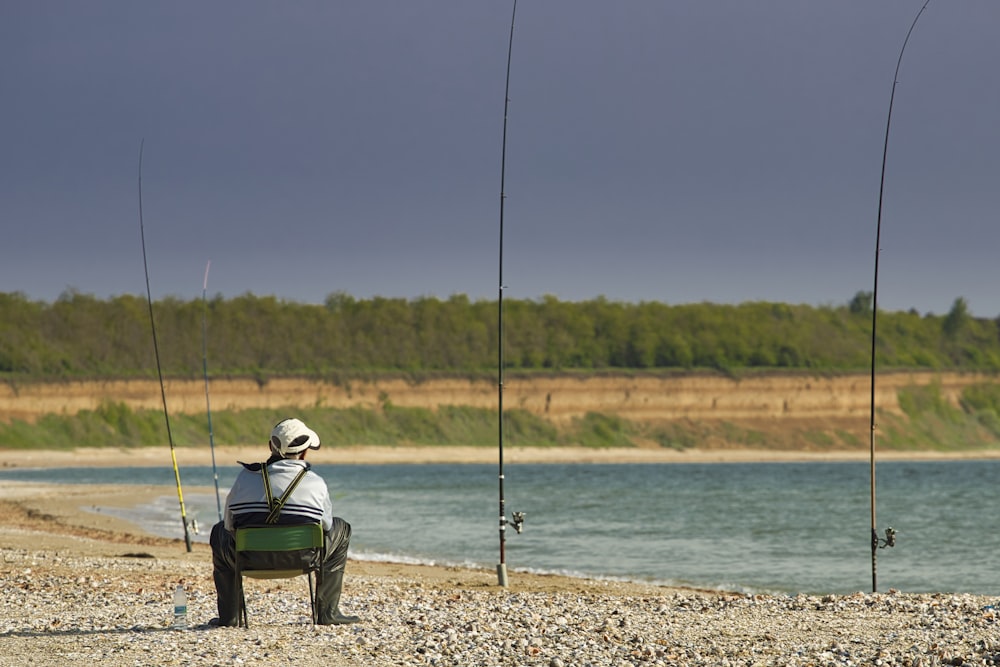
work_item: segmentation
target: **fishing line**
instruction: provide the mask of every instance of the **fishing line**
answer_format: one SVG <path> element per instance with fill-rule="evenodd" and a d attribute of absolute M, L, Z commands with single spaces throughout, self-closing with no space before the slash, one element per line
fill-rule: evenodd
<path fill-rule="evenodd" d="M 202 330 L 203 371 L 204 377 L 208 430 L 209 435 L 213 474 L 217 504 L 219 522 L 223 520 L 221 500 L 216 462 L 210 400 L 207 355 L 207 284 L 210 266 L 210 260 L 208 260 L 204 275 L 202 299 L 203 301 Z"/>
<path fill-rule="evenodd" d="M 895 545 L 895 531 L 890 527 L 886 529 L 886 536 L 884 540 L 879 538 L 877 531 L 876 516 L 875 438 L 876 428 L 875 416 L 876 354 L 876 330 L 878 303 L 877 296 L 881 230 L 886 166 L 889 136 L 895 92 L 904 51 L 917 22 L 931 0 L 926 0 L 912 22 L 901 47 L 896 65 L 890 97 L 884 141 L 879 194 L 875 250 L 874 279 L 872 298 L 871 374 L 870 435 L 870 483 L 871 505 L 871 556 L 872 590 L 877 593 L 877 549 Z"/>
<path fill-rule="evenodd" d="M 512 48 L 517 2 L 513 0 L 507 58 L 501 158 L 501 178 L 499 220 L 499 276 L 498 299 L 498 447 L 499 473 L 498 477 L 499 491 L 499 562 L 497 566 L 498 584 L 506 588 L 508 584 L 505 549 L 507 524 L 504 489 L 504 427 L 503 404 L 504 380 L 504 355 L 503 292 L 505 288 L 503 278 L 503 240 L 504 206 L 506 197 L 505 186 L 507 128 L 509 101 L 509 90 Z M 517 533 L 521 532 L 524 514 L 516 511 L 511 521 Z"/>
<path fill-rule="evenodd" d="M 144 139 L 140 143 L 138 175 L 139 215 L 140 234 L 145 275 L 147 297 L 154 351 L 160 388 L 167 434 L 178 497 L 186 547 L 188 552 L 192 552 L 192 543 L 184 503 L 180 475 L 177 462 L 174 442 L 172 437 L 157 339 L 150 286 L 144 235 L 144 230 L 142 208 L 142 162 Z"/>

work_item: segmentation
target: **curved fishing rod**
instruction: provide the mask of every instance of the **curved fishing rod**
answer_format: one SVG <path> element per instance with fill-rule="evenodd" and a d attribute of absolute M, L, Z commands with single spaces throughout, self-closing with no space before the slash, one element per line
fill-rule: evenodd
<path fill-rule="evenodd" d="M 154 351 L 155 356 L 167 433 L 178 496 L 187 552 L 192 552 L 192 544 L 182 491 L 180 475 L 177 462 L 175 448 L 171 432 L 158 346 L 154 319 L 144 236 L 144 230 L 142 210 L 142 162 L 144 139 L 140 144 L 138 174 L 139 216 L 140 234 L 148 304 Z"/>
<path fill-rule="evenodd" d="M 878 303 L 877 298 L 881 227 L 887 154 L 894 98 L 900 68 L 905 48 L 918 20 L 931 0 L 926 0 L 912 22 L 901 47 L 896 65 L 890 97 L 883 150 L 877 221 L 874 270 L 874 281 L 872 297 L 871 375 L 870 434 L 870 483 L 871 505 L 871 555 L 872 591 L 877 593 L 877 549 L 895 545 L 895 532 L 891 527 L 887 528 L 885 539 L 880 539 L 877 532 L 876 515 L 875 441 L 876 424 L 875 420 L 876 346 L 876 330 Z"/>
<path fill-rule="evenodd" d="M 221 500 L 214 446 L 214 437 L 211 412 L 209 388 L 209 380 L 207 364 L 207 283 L 210 266 L 210 259 L 206 265 L 204 277 L 202 298 L 203 302 L 202 327 L 203 372 L 204 378 L 207 416 L 213 474 L 217 504 L 219 522 L 223 520 Z"/>
<path fill-rule="evenodd" d="M 504 373 L 503 314 L 503 292 L 505 287 L 503 280 L 503 229 L 504 217 L 507 128 L 509 101 L 509 90 L 512 48 L 517 1 L 513 0 L 507 58 L 502 142 L 501 161 L 501 184 L 499 218 L 499 276 L 498 299 L 498 448 L 499 470 L 498 480 L 499 486 L 499 562 L 497 568 L 498 584 L 503 587 L 507 587 L 508 583 L 505 548 L 507 524 L 504 489 L 504 465 L 503 452 L 504 440 L 503 407 Z M 520 534 L 524 515 L 515 511 L 511 522 Z"/>

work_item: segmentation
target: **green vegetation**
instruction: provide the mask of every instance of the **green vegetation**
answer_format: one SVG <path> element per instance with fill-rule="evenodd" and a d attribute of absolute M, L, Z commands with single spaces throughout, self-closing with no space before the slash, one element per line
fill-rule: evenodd
<path fill-rule="evenodd" d="M 422 408 L 402 408 L 387 404 L 375 409 L 296 408 L 295 413 L 322 434 L 324 444 L 331 446 L 356 444 L 393 445 L 415 444 L 493 446 L 497 445 L 498 429 L 496 411 L 458 406 L 443 407 L 436 412 Z M 109 403 L 94 411 L 83 411 L 74 416 L 48 415 L 31 425 L 21 421 L 0 425 L 0 448 L 37 448 L 41 442 L 51 449 L 105 446 L 137 447 L 168 444 L 162 411 L 133 411 L 123 404 Z M 646 437 L 646 428 L 619 418 L 605 415 L 589 414 L 560 430 L 545 419 L 520 410 L 505 413 L 505 443 L 514 446 L 540 446 L 581 445 L 595 448 L 635 446 L 634 438 Z M 273 424 L 287 416 L 287 410 L 213 411 L 213 434 L 216 445 L 240 445 L 262 441 L 261 433 L 267 433 Z M 176 446 L 208 445 L 207 428 L 204 416 L 178 415 L 171 418 L 171 430 Z M 678 449 L 694 444 L 693 439 L 686 445 L 674 444 Z"/>
<path fill-rule="evenodd" d="M 366 374 L 404 373 L 414 377 L 438 373 L 484 374 L 495 370 L 498 345 L 496 301 L 474 301 L 458 294 L 444 301 L 435 298 L 358 300 L 336 292 L 322 305 L 309 305 L 247 294 L 233 299 L 189 300 L 170 298 L 153 303 L 163 372 L 172 376 L 196 377 L 202 373 L 202 317 L 207 318 L 209 366 L 213 375 L 256 377 L 262 382 L 273 376 L 305 375 L 340 382 Z M 510 370 L 576 372 L 666 369 L 683 371 L 710 369 L 734 372 L 750 369 L 829 371 L 867 369 L 871 363 L 871 295 L 861 291 L 846 305 L 817 307 L 760 302 L 732 305 L 611 302 L 602 298 L 581 302 L 563 302 L 553 298 L 505 301 L 504 353 Z M 13 382 L 45 379 L 154 376 L 156 368 L 146 299 L 130 294 L 105 300 L 70 291 L 53 303 L 31 301 L 17 293 L 0 293 L 0 377 Z M 972 317 L 960 297 L 945 317 L 911 312 L 879 312 L 876 360 L 879 369 L 929 369 L 1000 370 L 1000 335 L 997 321 Z"/>
<path fill-rule="evenodd" d="M 904 416 L 890 414 L 880 411 L 878 415 L 877 444 L 884 449 L 950 452 L 994 448 L 1000 444 L 1000 420 L 990 402 L 1000 398 L 1000 387 L 992 384 L 972 385 L 963 389 L 958 408 L 946 400 L 937 384 L 903 389 L 898 392 L 898 400 Z"/>

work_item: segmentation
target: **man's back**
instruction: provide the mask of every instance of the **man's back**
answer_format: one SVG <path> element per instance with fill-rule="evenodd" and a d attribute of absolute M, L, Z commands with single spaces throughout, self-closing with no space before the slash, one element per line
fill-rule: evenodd
<path fill-rule="evenodd" d="M 280 524 L 320 522 L 326 532 L 332 524 L 332 506 L 326 482 L 310 469 L 306 461 L 295 459 L 272 459 L 266 465 L 273 499 L 279 499 L 302 471 L 306 471 L 287 498 L 276 522 Z M 266 495 L 262 470 L 265 464 L 244 464 L 227 498 L 225 524 L 228 530 L 247 525 L 261 525 L 267 522 L 267 518 L 271 511 Z"/>

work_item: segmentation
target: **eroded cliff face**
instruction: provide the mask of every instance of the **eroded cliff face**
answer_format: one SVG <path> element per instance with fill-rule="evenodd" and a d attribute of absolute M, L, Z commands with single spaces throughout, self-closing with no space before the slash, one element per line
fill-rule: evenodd
<path fill-rule="evenodd" d="M 633 421 L 664 422 L 679 420 L 749 423 L 773 422 L 788 425 L 851 423 L 850 431 L 861 429 L 870 415 L 871 383 L 868 373 L 830 376 L 774 375 L 736 379 L 718 376 L 653 377 L 649 376 L 558 376 L 531 378 L 508 377 L 505 382 L 504 407 L 523 409 L 558 422 L 593 412 L 612 413 Z M 497 408 L 497 383 L 456 378 L 410 382 L 401 378 L 366 382 L 355 380 L 342 384 L 303 379 L 283 378 L 260 383 L 250 379 L 211 379 L 210 387 L 212 410 L 327 406 L 332 408 L 377 407 L 387 401 L 399 407 L 437 408 L 442 405 L 459 405 L 490 409 Z M 93 410 L 106 402 L 122 403 L 133 409 L 162 410 L 160 387 L 156 380 L 113 380 L 105 381 L 74 381 L 18 385 L 0 384 L 0 421 L 9 422 L 15 419 L 32 422 L 43 414 L 73 414 L 82 410 Z M 878 409 L 899 413 L 898 389 L 937 383 L 944 398 L 955 405 L 964 386 L 996 380 L 992 375 L 948 373 L 890 373 L 877 375 L 875 400 Z M 206 411 L 204 380 L 171 380 L 164 382 L 170 412 L 196 414 Z"/>

